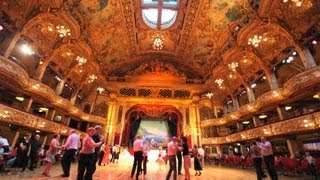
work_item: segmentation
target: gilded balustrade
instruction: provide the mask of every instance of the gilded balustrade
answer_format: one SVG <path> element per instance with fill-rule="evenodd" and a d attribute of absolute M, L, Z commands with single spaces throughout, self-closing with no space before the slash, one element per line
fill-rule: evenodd
<path fill-rule="evenodd" d="M 16 125 L 34 129 L 41 131 L 53 133 L 58 133 L 58 134 L 67 136 L 71 128 L 58 123 L 30 114 L 10 107 L 0 104 L 0 122 L 3 122 L 9 124 L 14 124 Z M 83 137 L 87 134 L 85 132 L 77 131 L 78 134 L 82 137 Z"/>
<path fill-rule="evenodd" d="M 248 115 L 256 112 L 262 108 L 276 104 L 280 104 L 284 100 L 288 98 L 293 94 L 300 92 L 302 88 L 311 87 L 314 85 L 317 85 L 320 81 L 320 67 L 318 66 L 316 67 L 296 75 L 291 78 L 285 83 L 284 87 L 274 90 L 269 91 L 258 97 L 256 101 L 245 105 L 241 106 L 239 110 L 231 113 L 221 118 L 213 119 L 208 119 L 201 122 L 201 127 L 214 126 L 218 126 L 226 124 L 235 121 L 239 120 L 243 116 Z"/>
<path fill-rule="evenodd" d="M 316 112 L 318 113 L 315 113 L 299 117 L 287 120 L 281 121 L 267 125 L 244 131 L 232 134 L 222 137 L 206 138 L 202 138 L 202 143 L 205 144 L 225 144 L 234 142 L 238 142 L 245 141 L 258 138 L 262 136 L 268 137 L 278 135 L 282 135 L 300 132 L 304 131 L 313 130 L 320 128 L 320 112 Z"/>
<path fill-rule="evenodd" d="M 48 86 L 40 82 L 30 78 L 29 77 L 27 72 L 17 64 L 2 56 L 0 56 L 0 81 L 13 88 L 20 89 L 32 94 L 32 95 L 49 103 L 53 106 L 66 110 L 69 114 L 77 117 L 85 121 L 97 123 L 102 124 L 106 124 L 106 119 L 101 117 L 92 115 L 85 113 L 79 108 L 72 105 L 70 101 L 55 94 L 54 90 L 53 90 Z"/>

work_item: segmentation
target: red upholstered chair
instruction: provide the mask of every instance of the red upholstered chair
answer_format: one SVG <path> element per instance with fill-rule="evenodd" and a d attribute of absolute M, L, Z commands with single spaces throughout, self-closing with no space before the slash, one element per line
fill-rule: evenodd
<path fill-rule="evenodd" d="M 251 156 L 247 156 L 246 159 L 245 163 L 246 167 L 253 167 L 253 158 Z"/>
<path fill-rule="evenodd" d="M 307 160 L 306 159 L 302 159 L 299 167 L 299 172 L 306 173 L 308 172 L 309 168 L 309 164 Z"/>
<path fill-rule="evenodd" d="M 316 172 L 319 173 L 320 173 L 320 158 L 316 158 Z"/>

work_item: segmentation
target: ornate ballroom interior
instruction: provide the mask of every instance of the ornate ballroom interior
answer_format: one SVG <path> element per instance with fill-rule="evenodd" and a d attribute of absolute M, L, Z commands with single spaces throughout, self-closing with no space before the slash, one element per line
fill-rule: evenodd
<path fill-rule="evenodd" d="M 13 145 L 25 132 L 36 132 L 41 134 L 41 141 L 45 144 L 49 143 L 53 133 L 60 133 L 64 142 L 69 129 L 74 128 L 83 138 L 89 126 L 102 125 L 107 143 L 130 147 L 133 138 L 132 125 L 135 121 L 147 118 L 158 118 L 169 123 L 171 135 L 188 137 L 189 143 L 203 146 L 207 154 L 247 154 L 248 141 L 264 136 L 272 142 L 275 154 L 293 155 L 297 152 L 311 151 L 316 154 L 320 154 L 320 102 L 320 2 L 315 0 L 144 0 L 0 0 L 0 131 Z"/>

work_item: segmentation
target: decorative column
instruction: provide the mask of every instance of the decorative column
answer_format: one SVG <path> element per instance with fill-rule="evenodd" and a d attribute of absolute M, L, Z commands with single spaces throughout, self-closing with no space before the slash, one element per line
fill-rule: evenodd
<path fill-rule="evenodd" d="M 317 66 L 315 61 L 314 58 L 310 52 L 310 50 L 309 49 L 305 47 L 299 48 L 296 47 L 297 50 L 299 54 L 300 58 L 301 59 L 303 64 L 306 69 L 310 69 Z"/>
<path fill-rule="evenodd" d="M 52 122 L 53 121 L 56 113 L 55 109 L 52 109 L 50 113 L 49 114 L 49 118 Z M 50 111 L 50 110 L 49 109 L 49 111 Z"/>
<path fill-rule="evenodd" d="M 217 153 L 218 154 L 222 154 L 222 150 L 221 145 L 216 145 Z"/>
<path fill-rule="evenodd" d="M 17 143 L 20 133 L 20 131 L 16 131 L 14 138 L 11 145 L 11 149 L 14 149 L 16 143 Z"/>
<path fill-rule="evenodd" d="M 237 124 L 237 128 L 238 132 L 242 131 L 243 129 L 243 124 L 241 122 L 237 122 L 236 126 Z"/>
<path fill-rule="evenodd" d="M 27 101 L 26 106 L 24 110 L 27 112 L 29 112 L 33 102 L 33 98 L 31 98 Z"/>
<path fill-rule="evenodd" d="M 253 116 L 253 121 L 254 127 L 259 127 L 261 124 L 260 120 L 257 116 Z"/>
<path fill-rule="evenodd" d="M 269 84 L 271 90 L 278 89 L 279 87 L 279 85 L 276 77 L 274 73 L 274 72 L 267 70 L 269 71 L 265 72 L 265 74 Z"/>
<path fill-rule="evenodd" d="M 241 143 L 240 148 L 242 155 L 247 155 L 248 153 L 246 149 L 246 146 L 242 144 Z"/>
<path fill-rule="evenodd" d="M 295 154 L 294 153 L 291 141 L 288 139 L 286 140 L 288 148 L 288 149 L 290 153 L 290 157 L 294 157 Z"/>
<path fill-rule="evenodd" d="M 17 32 L 12 39 L 7 49 L 5 50 L 4 57 L 9 58 L 10 55 L 13 49 L 20 38 L 21 36 L 21 32 Z"/>
<path fill-rule="evenodd" d="M 65 124 L 68 128 L 70 123 L 71 117 L 70 116 L 66 117 L 65 118 Z"/>
<path fill-rule="evenodd" d="M 117 120 L 119 109 L 119 105 L 117 104 L 115 104 L 113 110 L 113 116 L 111 120 L 112 127 L 111 125 L 109 132 L 111 136 L 110 139 L 110 141 L 113 145 L 114 141 L 114 140 L 116 132 L 116 128 Z"/>
<path fill-rule="evenodd" d="M 121 144 L 122 140 L 123 133 L 125 126 L 126 120 L 125 119 L 125 115 L 128 109 L 128 107 L 124 105 L 123 104 L 123 109 L 121 119 L 121 128 L 119 140 L 119 143 L 121 146 L 122 142 Z"/>
<path fill-rule="evenodd" d="M 55 90 L 55 92 L 57 95 L 61 95 L 62 92 L 65 84 L 65 81 L 67 80 L 63 79 L 58 83 L 58 84 Z"/>
<path fill-rule="evenodd" d="M 70 98 L 70 102 L 73 106 L 75 104 L 79 91 L 79 89 L 78 89 L 74 92 L 73 92 Z"/>
<path fill-rule="evenodd" d="M 42 143 L 41 148 L 42 149 L 44 149 L 44 147 L 46 143 L 47 139 L 47 135 L 45 135 L 45 136 Z"/>
<path fill-rule="evenodd" d="M 217 118 L 218 118 L 218 114 L 216 105 L 213 106 L 214 113 L 214 117 Z"/>
<path fill-rule="evenodd" d="M 50 61 L 46 60 L 42 63 L 44 64 L 39 64 L 35 73 L 33 77 L 33 79 L 37 80 L 37 81 L 41 82 L 44 75 L 46 69 L 49 63 L 49 62 Z"/>
<path fill-rule="evenodd" d="M 248 99 L 250 103 L 255 101 L 255 96 L 252 88 L 248 86 L 246 86 L 246 88 Z"/>
<path fill-rule="evenodd" d="M 237 97 L 233 96 L 231 96 L 233 102 L 234 110 L 235 111 L 239 110 L 239 102 Z"/>
<path fill-rule="evenodd" d="M 282 110 L 284 109 L 279 106 L 277 106 L 276 110 L 277 108 L 277 112 L 279 117 L 280 122 L 282 120 L 284 120 L 284 113 L 286 113 Z"/>

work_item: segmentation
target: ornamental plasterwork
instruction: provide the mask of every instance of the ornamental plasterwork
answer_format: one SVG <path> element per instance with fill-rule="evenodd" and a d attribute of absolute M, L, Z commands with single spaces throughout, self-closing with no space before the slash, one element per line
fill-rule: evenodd
<path fill-rule="evenodd" d="M 223 144 L 242 141 L 247 141 L 253 139 L 259 138 L 262 136 L 267 136 L 265 137 L 276 135 L 281 135 L 293 133 L 302 132 L 308 130 L 313 130 L 319 128 L 320 126 L 318 119 L 319 119 L 320 115 L 319 113 L 315 113 L 313 114 L 304 116 L 296 118 L 289 120 L 282 121 L 252 129 L 237 133 L 229 135 L 223 137 L 209 138 L 202 138 L 202 143 L 205 144 Z"/>
<path fill-rule="evenodd" d="M 68 135 L 68 134 L 71 129 L 71 128 L 55 122 L 33 115 L 30 114 L 7 106 L 1 105 L 0 106 L 0 121 L 3 122 L 10 124 L 14 124 L 20 126 L 36 129 L 42 131 L 54 133 L 58 133 L 62 135 Z M 87 134 L 82 132 L 81 137 L 83 137 Z"/>
<path fill-rule="evenodd" d="M 29 78 L 28 73 L 18 65 L 14 63 L 7 59 L 0 57 L 0 72 L 2 75 L 2 77 L 6 77 L 6 81 L 8 85 L 16 83 L 22 86 L 13 88 L 23 88 L 19 90 L 23 90 L 38 97 L 39 99 L 43 99 L 46 102 L 50 102 L 54 106 L 64 109 L 71 114 L 76 116 L 86 121 L 98 123 L 105 124 L 105 118 L 95 116 L 86 114 L 82 110 L 75 106 L 71 105 L 70 101 L 66 100 L 55 94 L 54 90 L 44 84 L 33 79 Z"/>
<path fill-rule="evenodd" d="M 174 76 L 183 77 L 187 76 L 183 73 L 177 70 L 173 65 L 160 61 L 151 61 L 151 62 L 140 65 L 139 67 L 132 71 L 130 71 L 125 75 L 129 76 L 133 76 L 150 75 L 165 75 Z"/>
<path fill-rule="evenodd" d="M 262 107 L 266 107 L 266 106 L 279 103 L 293 94 L 300 92 L 301 87 L 306 87 L 310 86 L 311 87 L 319 82 L 320 78 L 320 67 L 316 67 L 314 68 L 294 76 L 288 80 L 285 84 L 283 88 L 280 88 L 275 90 L 269 91 L 258 97 L 256 101 L 241 107 L 239 111 L 231 113 L 224 117 L 218 119 L 212 120 L 205 120 L 201 122 L 201 126 L 203 127 L 217 125 L 221 125 L 232 122 L 233 120 L 232 116 L 239 117 L 244 116 L 257 111 Z"/>

